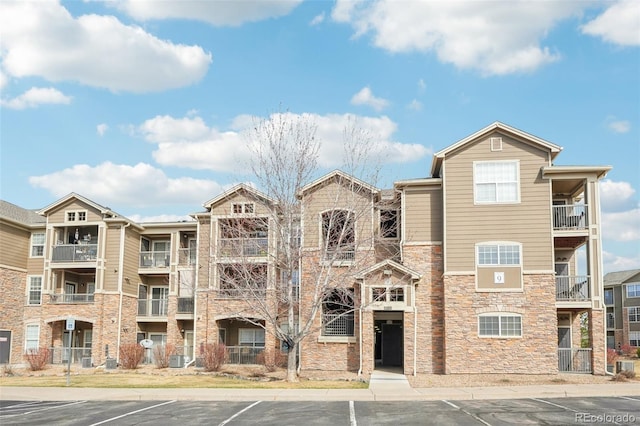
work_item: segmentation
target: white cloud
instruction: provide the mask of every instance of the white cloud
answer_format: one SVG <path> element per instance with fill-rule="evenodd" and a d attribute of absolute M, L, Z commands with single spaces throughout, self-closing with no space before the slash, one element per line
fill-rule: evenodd
<path fill-rule="evenodd" d="M 600 188 L 600 198 L 602 210 L 607 212 L 618 211 L 622 208 L 628 208 L 630 203 L 634 203 L 633 197 L 636 192 L 630 183 L 621 181 L 619 182 L 608 179 L 605 179 L 599 182 Z"/>
<path fill-rule="evenodd" d="M 409 103 L 408 108 L 408 109 L 416 111 L 418 111 L 422 110 L 423 106 L 423 104 L 419 101 L 416 99 L 414 99 Z"/>
<path fill-rule="evenodd" d="M 129 215 L 127 217 L 137 223 L 164 223 L 169 222 L 190 221 L 194 221 L 194 218 L 188 215 L 161 215 L 147 216 L 143 216 L 139 214 L 135 214 Z"/>
<path fill-rule="evenodd" d="M 634 257 L 619 256 L 609 252 L 603 250 L 603 265 L 605 273 L 621 271 L 635 269 L 640 269 L 640 253 Z"/>
<path fill-rule="evenodd" d="M 98 135 L 100 136 L 104 136 L 104 135 L 109 128 L 109 127 L 107 124 L 103 123 L 96 125 L 96 130 Z"/>
<path fill-rule="evenodd" d="M 426 84 L 424 80 L 423 79 L 419 79 L 418 84 L 418 88 L 420 93 L 423 93 L 426 89 Z"/>
<path fill-rule="evenodd" d="M 627 133 L 631 129 L 631 125 L 629 121 L 623 120 L 617 120 L 613 119 L 613 120 L 608 121 L 608 126 L 610 130 L 616 133 Z"/>
<path fill-rule="evenodd" d="M 338 0 L 332 12 L 334 21 L 352 24 L 356 38 L 371 32 L 374 45 L 390 52 L 435 52 L 441 62 L 450 63 L 461 69 L 475 69 L 487 75 L 498 75 L 522 72 L 530 72 L 544 65 L 558 60 L 560 56 L 554 49 L 540 44 L 548 32 L 556 23 L 577 13 L 587 5 L 583 2 L 549 2 L 513 1 L 491 2 L 469 1 L 408 1 L 380 0 L 373 2 L 357 2 L 350 0 Z"/>
<path fill-rule="evenodd" d="M 618 1 L 612 5 L 599 16 L 581 27 L 583 33 L 599 37 L 608 42 L 624 46 L 640 46 L 640 3 L 636 0 Z"/>
<path fill-rule="evenodd" d="M 623 242 L 636 241 L 640 242 L 640 208 L 636 208 L 628 211 L 602 214 L 602 238 L 610 240 Z"/>
<path fill-rule="evenodd" d="M 90 86 L 107 88 L 113 91 L 145 92 L 165 90 L 190 85 L 200 80 L 207 71 L 212 57 L 199 46 L 188 46 L 161 40 L 138 27 L 125 25 L 113 16 L 85 15 L 75 18 L 56 1 L 35 2 L 3 2 L 0 16 L 2 60 L 3 70 L 11 77 L 39 76 L 51 81 L 74 81 Z"/>
<path fill-rule="evenodd" d="M 8 84 L 9 80 L 6 74 L 1 70 L 0 71 L 0 90 L 1 90 Z"/>
<path fill-rule="evenodd" d="M 311 20 L 310 24 L 311 26 L 315 26 L 321 24 L 325 19 L 325 14 L 323 11 L 321 14 L 317 15 Z"/>
<path fill-rule="evenodd" d="M 382 98 L 375 97 L 369 87 L 365 87 L 362 89 L 351 98 L 351 104 L 356 105 L 367 105 L 371 107 L 375 110 L 380 111 L 388 106 L 388 101 Z"/>
<path fill-rule="evenodd" d="M 222 186 L 211 180 L 196 179 L 188 177 L 178 178 L 169 178 L 163 171 L 145 163 L 139 163 L 134 166 L 114 164 L 110 162 L 105 162 L 94 167 L 84 164 L 79 164 L 63 170 L 45 175 L 29 177 L 29 182 L 34 187 L 45 189 L 55 196 L 61 197 L 71 192 L 79 193 L 91 199 L 99 200 L 102 205 L 125 205 L 133 207 L 144 207 L 187 203 L 200 205 L 207 197 L 218 194 L 223 190 Z M 103 177 L 96 180 L 96 176 Z"/>
<path fill-rule="evenodd" d="M 252 22 L 281 17 L 287 15 L 303 1 L 301 0 L 271 0 L 249 1 L 207 1 L 197 0 L 175 1 L 159 1 L 151 2 L 147 0 L 128 0 L 111 4 L 138 20 L 185 19 L 203 21 L 215 26 L 237 26 L 247 22 Z"/>
<path fill-rule="evenodd" d="M 69 104 L 73 98 L 67 96 L 55 88 L 41 88 L 33 87 L 24 93 L 12 99 L 6 100 L 3 99 L 0 103 L 7 108 L 20 110 L 28 108 L 35 108 L 44 104 Z"/>
<path fill-rule="evenodd" d="M 200 117 L 182 118 L 175 118 L 168 116 L 158 116 L 146 121 L 138 127 L 138 131 L 147 140 L 157 144 L 157 150 L 153 152 L 153 157 L 161 165 L 229 172 L 237 171 L 241 167 L 249 164 L 251 152 L 245 134 L 260 118 L 241 114 L 233 120 L 229 130 L 222 131 L 209 127 Z M 343 166 L 343 130 L 353 123 L 370 136 L 370 155 L 379 156 L 384 163 L 404 163 L 419 160 L 431 152 L 421 144 L 409 144 L 393 141 L 392 137 L 397 129 L 396 124 L 387 117 L 370 117 L 332 114 L 326 115 L 285 113 L 291 115 L 291 121 L 302 117 L 317 127 L 316 136 L 321 142 L 319 157 L 320 167 L 333 168 Z"/>

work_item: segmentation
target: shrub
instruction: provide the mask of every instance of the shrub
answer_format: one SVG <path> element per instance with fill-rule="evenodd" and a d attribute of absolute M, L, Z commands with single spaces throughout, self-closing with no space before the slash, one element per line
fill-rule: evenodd
<path fill-rule="evenodd" d="M 627 370 L 623 370 L 618 373 L 624 376 L 624 377 L 628 379 L 632 379 L 636 377 L 636 375 L 635 371 Z"/>
<path fill-rule="evenodd" d="M 201 344 L 201 354 L 203 363 L 203 367 L 205 371 L 219 371 L 225 361 L 226 355 L 226 346 L 221 343 L 217 343 L 211 344 Z"/>
<path fill-rule="evenodd" d="M 639 359 L 640 357 L 640 347 L 638 347 L 636 351 L 636 354 Z"/>
<path fill-rule="evenodd" d="M 31 371 L 39 371 L 44 369 L 50 357 L 50 350 L 45 347 L 41 347 L 37 349 L 29 349 L 25 355 Z"/>
<path fill-rule="evenodd" d="M 154 361 L 158 369 L 159 368 L 168 368 L 170 361 L 170 356 L 176 354 L 176 346 L 170 343 L 168 344 L 155 346 L 153 349 L 154 357 Z"/>
<path fill-rule="evenodd" d="M 136 369 L 142 361 L 144 357 L 145 353 L 145 349 L 140 345 L 136 343 L 126 343 L 120 345 L 119 356 L 120 354 L 120 365 L 125 369 Z"/>
<path fill-rule="evenodd" d="M 619 356 L 616 350 L 611 348 L 607 349 L 607 364 L 612 365 L 614 365 L 617 360 L 618 360 Z"/>
<path fill-rule="evenodd" d="M 14 375 L 14 372 L 11 364 L 5 364 L 3 367 L 3 375 L 8 377 Z"/>
<path fill-rule="evenodd" d="M 278 367 L 282 368 L 287 366 L 287 354 L 278 350 L 266 349 L 259 353 L 256 357 L 256 363 L 263 365 L 268 372 L 274 372 Z"/>
<path fill-rule="evenodd" d="M 627 377 L 621 373 L 618 373 L 611 378 L 612 381 L 621 382 L 625 382 L 627 381 Z"/>
<path fill-rule="evenodd" d="M 620 349 L 622 353 L 626 356 L 633 356 L 636 350 L 634 347 L 628 344 L 624 344 L 626 345 L 622 345 Z"/>

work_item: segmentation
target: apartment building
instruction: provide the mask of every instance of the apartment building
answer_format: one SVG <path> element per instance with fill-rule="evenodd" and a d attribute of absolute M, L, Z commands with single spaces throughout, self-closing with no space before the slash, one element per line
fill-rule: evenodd
<path fill-rule="evenodd" d="M 640 347 L 640 269 L 607 273 L 604 277 L 604 290 L 606 310 L 607 348 L 619 349 L 624 345 L 629 345 L 635 347 Z"/>
<path fill-rule="evenodd" d="M 241 184 L 203 203 L 204 211 L 191 214 L 193 221 L 169 223 L 137 223 L 80 195 L 72 193 L 35 213 L 7 203 L 0 204 L 0 286 L 4 295 L 0 325 L 0 362 L 22 363 L 24 351 L 45 346 L 53 349 L 52 361 L 90 359 L 94 366 L 117 356 L 120 344 L 152 340 L 155 346 L 172 345 L 187 364 L 197 358 L 202 344 L 224 342 L 231 363 L 253 362 L 262 350 L 287 348 L 272 324 L 289 324 L 309 332 L 298 348 L 300 369 L 347 370 L 369 373 L 378 367 L 397 366 L 407 374 L 505 373 L 551 374 L 563 371 L 604 374 L 606 366 L 605 294 L 603 284 L 598 182 L 611 168 L 607 166 L 555 166 L 561 147 L 498 121 L 434 154 L 429 177 L 395 181 L 393 188 L 381 189 L 341 171 L 334 171 L 304 186 L 297 194 L 298 210 L 287 234 L 280 232 L 283 215 L 278 201 L 252 187 Z M 300 255 L 297 269 L 284 278 L 279 258 L 283 251 L 282 239 L 290 239 Z M 65 320 L 75 318 L 75 330 L 65 331 Z M 282 307 L 295 297 L 294 310 Z"/>

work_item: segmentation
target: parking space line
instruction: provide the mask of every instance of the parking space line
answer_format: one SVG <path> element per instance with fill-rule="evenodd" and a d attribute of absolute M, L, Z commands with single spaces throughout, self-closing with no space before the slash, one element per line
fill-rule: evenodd
<path fill-rule="evenodd" d="M 353 426 L 357 426 L 357 423 L 355 414 L 354 401 L 350 400 L 352 401 L 349 401 L 350 422 L 350 425 Z"/>
<path fill-rule="evenodd" d="M 70 406 L 87 402 L 88 401 L 76 401 L 67 404 L 51 406 L 49 407 L 36 409 L 17 414 L 2 415 L 3 418 L 15 417 L 17 416 L 26 415 L 38 412 L 47 411 L 49 410 L 62 408 Z"/>
<path fill-rule="evenodd" d="M 14 405 L 10 405 L 5 407 L 0 407 L 0 412 L 4 411 L 5 409 L 12 408 L 17 408 L 34 405 L 42 402 L 44 401 L 31 401 L 27 402 Z"/>
<path fill-rule="evenodd" d="M 178 400 L 170 400 L 172 401 L 168 401 L 148 407 L 130 412 L 125 414 L 108 419 L 105 420 L 91 425 L 89 426 L 95 426 L 103 424 L 131 415 L 151 409 L 155 408 L 172 403 L 176 402 Z"/>
<path fill-rule="evenodd" d="M 635 401 L 640 401 L 640 399 L 628 397 L 622 396 L 621 396 L 618 398 L 625 399 Z"/>
<path fill-rule="evenodd" d="M 458 406 L 454 404 L 449 401 L 445 400 L 440 400 L 443 402 L 447 404 L 456 409 L 460 410 L 460 406 L 459 408 Z"/>
<path fill-rule="evenodd" d="M 571 408 L 557 404 L 551 402 L 536 398 L 531 398 L 532 400 L 544 403 L 559 408 L 576 413 L 579 411 Z"/>
<path fill-rule="evenodd" d="M 461 408 L 455 404 L 449 401 L 445 400 L 441 400 L 441 401 L 454 408 L 471 417 L 487 426 L 492 426 L 487 422 L 478 416 L 466 410 Z"/>
<path fill-rule="evenodd" d="M 258 404 L 263 401 L 256 401 L 256 402 L 248 406 L 235 414 L 219 424 L 219 426 L 223 426 L 230 422 L 232 420 L 246 411 L 250 409 Z"/>

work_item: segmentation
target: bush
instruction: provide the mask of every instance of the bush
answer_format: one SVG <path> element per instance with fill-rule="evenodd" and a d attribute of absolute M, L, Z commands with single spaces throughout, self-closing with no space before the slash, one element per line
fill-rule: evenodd
<path fill-rule="evenodd" d="M 125 369 L 136 369 L 142 361 L 144 357 L 145 353 L 145 349 L 140 345 L 136 343 L 127 343 L 122 345 L 121 343 L 119 352 L 120 358 L 120 365 Z"/>
<path fill-rule="evenodd" d="M 49 360 L 50 356 L 50 350 L 45 347 L 41 347 L 38 349 L 29 349 L 25 355 L 31 371 L 39 371 L 44 369 Z"/>
<path fill-rule="evenodd" d="M 614 365 L 617 360 L 618 360 L 619 356 L 616 350 L 611 348 L 607 349 L 607 364 L 612 365 Z"/>
<path fill-rule="evenodd" d="M 640 347 L 638 347 L 636 351 L 636 354 L 639 359 L 640 357 Z"/>
<path fill-rule="evenodd" d="M 627 370 L 623 370 L 618 373 L 629 379 L 632 379 L 636 377 L 636 375 L 635 371 Z"/>
<path fill-rule="evenodd" d="M 158 369 L 159 368 L 168 368 L 170 361 L 170 356 L 176 354 L 176 346 L 170 343 L 168 344 L 155 346 L 153 349 L 154 357 L 154 361 Z"/>
<path fill-rule="evenodd" d="M 225 361 L 226 355 L 226 346 L 221 343 L 216 343 L 214 344 L 205 344 L 201 345 L 201 354 L 203 365 L 204 370 L 209 372 L 212 371 L 219 371 Z"/>
<path fill-rule="evenodd" d="M 278 367 L 282 368 L 287 366 L 288 359 L 287 354 L 281 351 L 277 350 L 266 349 L 259 353 L 256 357 L 256 363 L 263 365 L 268 372 L 274 372 Z"/>
<path fill-rule="evenodd" d="M 626 345 L 622 345 L 620 349 L 622 353 L 626 356 L 633 356 L 636 351 L 636 348 L 628 344 L 624 344 Z"/>

